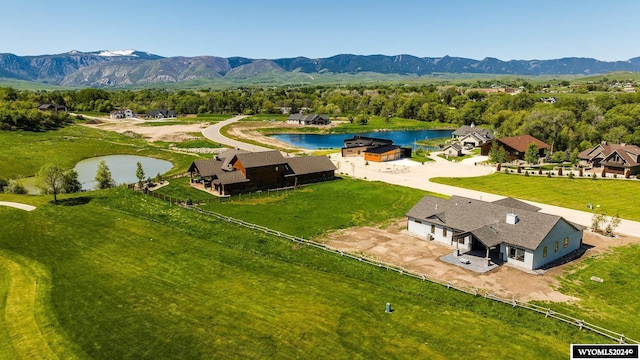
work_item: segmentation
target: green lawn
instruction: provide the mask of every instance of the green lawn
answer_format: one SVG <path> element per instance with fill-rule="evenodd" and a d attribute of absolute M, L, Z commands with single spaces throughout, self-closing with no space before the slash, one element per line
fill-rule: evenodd
<path fill-rule="evenodd" d="M 589 258 L 570 268 L 565 277 L 560 279 L 561 285 L 559 290 L 566 294 L 574 296 L 580 299 L 575 305 L 558 304 L 558 310 L 582 319 L 596 323 L 610 323 L 619 332 L 635 340 L 640 341 L 640 328 L 638 324 L 640 317 L 640 303 L 637 299 L 640 292 L 640 249 L 640 245 L 635 244 L 619 248 L 614 248 L 604 255 Z M 601 283 L 590 280 L 593 275 L 605 280 Z"/>
<path fill-rule="evenodd" d="M 637 205 L 640 200 L 640 181 L 633 180 L 597 179 L 557 177 L 552 178 L 511 174 L 496 173 L 489 176 L 462 178 L 435 178 L 430 180 L 434 182 L 528 200 L 542 203 L 597 213 L 603 213 L 609 216 L 613 216 L 617 213 L 621 218 L 640 221 L 640 209 Z M 587 208 L 588 202 L 594 205 L 593 211 Z"/>
<path fill-rule="evenodd" d="M 235 195 L 229 199 L 220 199 L 204 192 L 188 187 L 188 179 L 173 179 L 168 186 L 158 189 L 157 193 L 185 200 L 189 198 L 195 201 L 207 201 L 212 203 L 201 207 L 204 209 L 221 213 L 253 223 L 273 228 L 286 233 L 307 238 L 319 235 L 326 231 L 364 225 L 382 225 L 401 217 L 427 193 L 425 191 L 382 183 L 346 178 L 304 186 L 296 190 Z"/>
<path fill-rule="evenodd" d="M 4 259 L 0 264 L 0 302 L 0 358 L 12 358 L 25 353 L 30 358 L 45 358 L 52 354 L 63 359 L 91 357 L 97 359 L 148 358 L 416 358 L 467 359 L 471 353 L 474 358 L 567 359 L 570 344 L 601 342 L 605 339 L 535 313 L 461 293 L 307 247 L 296 246 L 286 241 L 197 214 L 121 188 L 80 194 L 75 200 L 52 206 L 47 198 L 28 196 L 23 199 L 40 206 L 32 212 L 0 207 L 0 250 Z M 19 314 L 35 320 L 19 331 L 10 324 L 7 303 L 13 288 L 28 289 L 38 276 L 41 282 L 52 284 L 33 306 L 19 301 Z M 384 313 L 386 302 L 392 303 L 394 313 Z M 28 277 L 29 269 L 43 269 Z M 0 194 L 0 200 L 16 199 Z"/>
<path fill-rule="evenodd" d="M 0 178 L 15 178 L 32 176 L 46 163 L 51 162 L 68 169 L 73 168 L 78 161 L 91 157 L 115 154 L 130 154 L 156 157 L 171 161 L 174 165 L 172 172 L 184 172 L 198 155 L 186 155 L 166 151 L 141 139 L 133 139 L 117 133 L 98 130 L 78 125 L 71 125 L 58 130 L 42 132 L 9 131 L 0 131 Z"/>

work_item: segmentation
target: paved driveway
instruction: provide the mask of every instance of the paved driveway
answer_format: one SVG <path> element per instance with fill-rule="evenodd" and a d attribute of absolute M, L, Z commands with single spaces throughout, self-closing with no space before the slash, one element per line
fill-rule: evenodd
<path fill-rule="evenodd" d="M 247 117 L 246 115 L 239 115 L 232 118 L 217 123 L 206 128 L 202 132 L 203 136 L 213 141 L 230 147 L 239 149 L 251 152 L 268 151 L 273 150 L 268 148 L 246 143 L 225 137 L 220 131 L 223 127 L 227 125 Z"/>

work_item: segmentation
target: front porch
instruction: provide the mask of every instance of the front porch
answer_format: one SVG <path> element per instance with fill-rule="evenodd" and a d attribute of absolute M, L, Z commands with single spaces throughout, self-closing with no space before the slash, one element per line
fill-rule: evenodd
<path fill-rule="evenodd" d="M 190 181 L 189 184 L 192 188 L 209 193 L 210 194 L 217 197 L 228 197 L 231 195 L 226 195 L 222 194 L 218 191 L 212 186 L 207 187 L 204 182 L 200 181 Z M 212 182 L 208 182 L 209 185 Z"/>

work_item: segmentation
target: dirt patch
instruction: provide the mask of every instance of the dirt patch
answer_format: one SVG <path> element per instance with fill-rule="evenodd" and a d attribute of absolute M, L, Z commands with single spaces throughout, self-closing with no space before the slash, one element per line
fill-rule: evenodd
<path fill-rule="evenodd" d="M 256 122 L 247 122 L 243 123 L 235 123 L 228 128 L 228 132 L 231 136 L 256 142 L 287 151 L 296 152 L 300 152 L 305 150 L 294 146 L 290 144 L 271 137 L 265 136 L 256 129 L 280 127 L 292 127 L 295 125 L 292 125 L 277 123 L 279 125 L 265 125 L 264 123 Z"/>
<path fill-rule="evenodd" d="M 452 248 L 419 239 L 404 232 L 406 225 L 406 219 L 397 222 L 385 229 L 369 227 L 358 227 L 332 232 L 319 240 L 332 247 L 353 253 L 358 253 L 377 260 L 400 266 L 407 270 L 433 277 L 459 285 L 485 290 L 504 298 L 514 297 L 522 301 L 536 300 L 558 302 L 564 302 L 576 299 L 556 291 L 558 284 L 557 278 L 563 274 L 567 267 L 593 255 L 601 253 L 611 246 L 620 246 L 632 243 L 640 243 L 640 238 L 630 237 L 608 238 L 585 231 L 583 242 L 593 247 L 579 259 L 567 264 L 557 266 L 542 274 L 527 273 L 509 266 L 502 266 L 494 270 L 481 274 L 441 261 L 440 257 L 451 252 Z"/>
<path fill-rule="evenodd" d="M 144 126 L 141 121 L 131 121 L 124 120 L 120 121 L 111 121 L 94 124 L 85 123 L 85 126 L 96 128 L 103 130 L 114 131 L 132 137 L 136 134 L 150 142 L 160 141 L 167 142 L 178 142 L 197 138 L 188 133 L 200 132 L 210 124 L 208 123 L 201 123 L 181 125 Z"/>
<path fill-rule="evenodd" d="M 239 122 L 233 124 L 229 129 L 229 134 L 236 137 L 253 141 L 290 152 L 309 153 L 309 149 L 300 148 L 274 138 L 264 135 L 256 129 L 282 128 L 289 129 L 293 132 L 300 129 L 301 125 L 290 124 L 279 122 Z M 327 125 L 312 126 L 315 128 L 320 129 L 321 133 L 344 122 L 345 121 L 335 121 Z"/>

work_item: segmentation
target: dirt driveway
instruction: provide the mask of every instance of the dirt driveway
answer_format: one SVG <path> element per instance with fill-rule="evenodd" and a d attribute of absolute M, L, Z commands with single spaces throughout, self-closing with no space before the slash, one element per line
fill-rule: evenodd
<path fill-rule="evenodd" d="M 417 273 L 423 274 L 456 284 L 484 290 L 505 298 L 514 297 L 522 301 L 537 300 L 559 302 L 569 301 L 574 299 L 555 290 L 559 283 L 556 278 L 562 275 L 568 266 L 579 262 L 586 258 L 603 252 L 611 246 L 620 246 L 632 243 L 640 243 L 640 238 L 622 236 L 616 239 L 609 239 L 585 230 L 583 242 L 594 247 L 587 251 L 583 257 L 570 263 L 556 267 L 542 274 L 527 273 L 509 266 L 502 266 L 494 270 L 481 274 L 441 261 L 440 257 L 453 251 L 452 248 L 419 239 L 408 234 L 404 230 L 407 224 L 406 219 L 397 222 L 385 229 L 366 227 L 351 228 L 333 232 L 318 240 L 330 246 L 348 252 L 362 254 L 370 258 L 396 265 Z"/>

